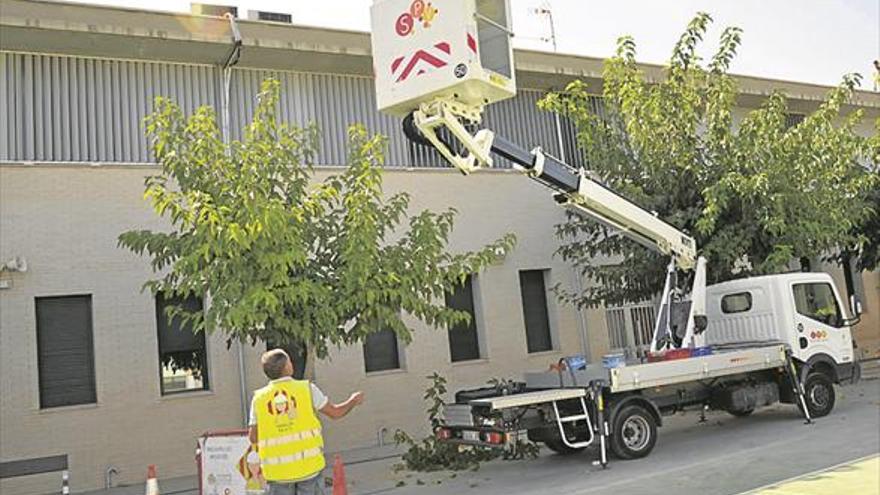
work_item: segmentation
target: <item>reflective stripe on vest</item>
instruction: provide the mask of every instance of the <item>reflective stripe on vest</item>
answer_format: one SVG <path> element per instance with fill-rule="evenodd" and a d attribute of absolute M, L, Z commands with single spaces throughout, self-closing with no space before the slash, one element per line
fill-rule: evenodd
<path fill-rule="evenodd" d="M 313 409 L 310 385 L 308 381 L 287 379 L 274 381 L 254 394 L 254 406 L 258 435 L 258 450 L 261 460 L 261 471 L 267 481 L 288 481 L 306 479 L 320 472 L 325 466 L 321 425 Z"/>
<path fill-rule="evenodd" d="M 305 431 L 279 437 L 262 440 L 259 440 L 258 445 L 260 449 L 267 447 L 277 446 L 285 443 L 289 443 L 321 436 L 321 429 L 313 429 L 311 430 Z"/>
<path fill-rule="evenodd" d="M 261 460 L 262 465 L 266 465 L 266 466 L 290 463 L 296 462 L 310 457 L 323 456 L 323 452 L 321 448 L 314 448 L 293 454 L 277 457 L 268 458 Z"/>

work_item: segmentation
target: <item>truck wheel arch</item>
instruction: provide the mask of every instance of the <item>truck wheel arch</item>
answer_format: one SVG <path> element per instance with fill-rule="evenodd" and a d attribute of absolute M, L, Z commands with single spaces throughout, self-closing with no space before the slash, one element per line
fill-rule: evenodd
<path fill-rule="evenodd" d="M 837 364 L 832 357 L 827 354 L 819 353 L 810 357 L 802 366 L 800 372 L 800 379 L 801 383 L 805 383 L 807 376 L 812 372 L 818 372 L 824 374 L 835 383 L 839 383 L 837 368 Z"/>
<path fill-rule="evenodd" d="M 618 412 L 628 405 L 634 404 L 638 404 L 643 406 L 651 413 L 655 420 L 658 427 L 662 426 L 662 418 L 658 406 L 652 401 L 638 394 L 633 394 L 612 402 L 607 418 L 608 423 L 613 425 Z"/>

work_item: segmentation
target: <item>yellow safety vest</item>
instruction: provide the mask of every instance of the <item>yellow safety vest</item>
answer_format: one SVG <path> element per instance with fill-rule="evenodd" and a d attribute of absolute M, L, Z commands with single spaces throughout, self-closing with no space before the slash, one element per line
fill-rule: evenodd
<path fill-rule="evenodd" d="M 313 409 L 309 382 L 301 380 L 282 380 L 273 382 L 255 392 L 254 406 L 258 432 L 258 450 L 261 461 L 261 471 L 267 481 L 293 481 L 309 478 L 321 471 L 325 466 L 321 425 Z"/>

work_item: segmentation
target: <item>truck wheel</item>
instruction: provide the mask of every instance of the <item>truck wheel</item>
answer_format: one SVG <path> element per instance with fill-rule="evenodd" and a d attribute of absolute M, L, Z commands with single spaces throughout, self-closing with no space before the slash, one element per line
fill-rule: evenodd
<path fill-rule="evenodd" d="M 610 444 L 612 451 L 619 459 L 635 459 L 647 456 L 651 451 L 656 443 L 657 427 L 654 417 L 646 408 L 636 404 L 624 407 L 617 415 L 613 425 Z"/>
<path fill-rule="evenodd" d="M 835 402 L 835 392 L 832 380 L 825 374 L 816 372 L 809 374 L 804 384 L 804 389 L 805 399 L 811 418 L 818 418 L 828 415 L 833 409 Z"/>
<path fill-rule="evenodd" d="M 571 455 L 576 454 L 584 450 L 584 448 L 573 448 L 566 445 L 560 440 L 548 440 L 544 442 L 547 447 L 552 451 L 558 454 L 563 455 Z"/>

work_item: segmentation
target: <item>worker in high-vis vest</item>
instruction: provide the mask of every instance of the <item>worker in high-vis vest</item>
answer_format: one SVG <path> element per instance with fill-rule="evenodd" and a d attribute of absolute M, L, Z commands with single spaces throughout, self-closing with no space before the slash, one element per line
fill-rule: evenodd
<path fill-rule="evenodd" d="M 325 466 L 321 423 L 317 416 L 317 411 L 335 420 L 346 415 L 356 406 L 363 402 L 363 392 L 355 392 L 344 402 L 334 405 L 316 385 L 306 380 L 294 380 L 293 375 L 293 364 L 286 352 L 279 348 L 264 353 L 261 360 L 264 372 L 271 382 L 255 392 L 251 406 L 249 435 L 251 442 L 257 446 L 260 462 L 260 470 L 268 485 L 267 495 L 320 495 L 324 493 L 321 473 Z"/>

